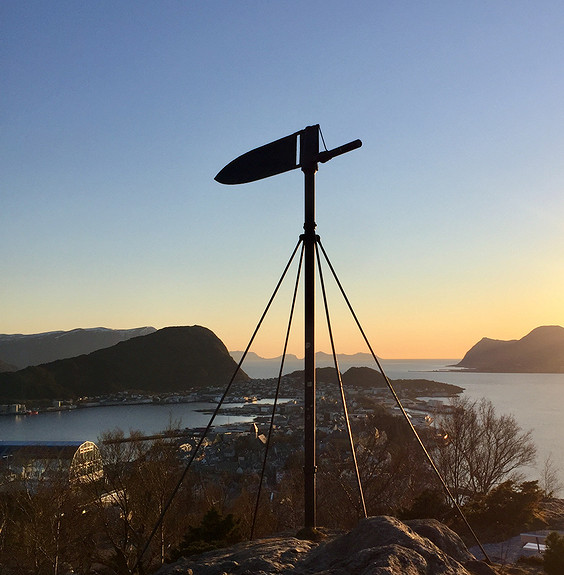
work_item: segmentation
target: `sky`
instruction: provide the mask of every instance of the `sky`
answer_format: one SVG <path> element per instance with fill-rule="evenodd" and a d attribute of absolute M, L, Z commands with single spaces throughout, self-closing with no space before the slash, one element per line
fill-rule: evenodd
<path fill-rule="evenodd" d="M 558 1 L 293 1 L 62 1 L 3 0 L 0 4 L 0 135 L 0 334 L 31 333 L 102 326 L 121 329 L 143 326 L 202 325 L 212 329 L 231 351 L 245 349 L 304 227 L 303 173 L 297 170 L 249 184 L 226 186 L 213 181 L 220 169 L 241 153 L 318 123 L 329 149 L 359 138 L 364 146 L 320 166 L 316 178 L 316 230 L 373 350 L 382 358 L 459 358 L 481 338 L 518 339 L 540 325 L 564 325 L 564 6 Z M 282 354 L 298 262 L 294 262 L 251 349 L 266 358 Z M 341 354 L 367 350 L 327 269 L 324 273 L 336 350 Z M 300 287 L 288 351 L 303 356 L 303 292 Z M 330 352 L 318 286 L 317 348 Z"/>

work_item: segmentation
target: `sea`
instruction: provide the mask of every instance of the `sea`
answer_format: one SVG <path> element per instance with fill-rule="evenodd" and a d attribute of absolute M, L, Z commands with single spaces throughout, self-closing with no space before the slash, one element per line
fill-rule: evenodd
<path fill-rule="evenodd" d="M 560 482 L 564 485 L 564 374 L 536 374 L 470 373 L 448 367 L 460 361 L 455 359 L 431 360 L 380 360 L 384 371 L 390 379 L 428 379 L 458 385 L 464 389 L 463 396 L 473 400 L 487 398 L 493 403 L 498 414 L 512 414 L 524 431 L 532 430 L 532 436 L 537 448 L 537 462 L 534 467 L 522 469 L 527 479 L 538 479 L 542 473 L 548 457 L 557 471 Z M 108 406 L 43 413 L 29 416 L 0 416 L 0 440 L 11 441 L 97 441 L 103 432 L 121 429 L 127 435 L 134 430 L 149 435 L 158 433 L 171 425 L 182 427 L 205 427 L 216 404 L 197 402 L 160 405 L 151 404 Z M 219 414 L 213 424 L 218 425 L 251 422 L 250 416 L 224 415 Z M 243 367 L 252 378 L 252 369 Z M 267 403 L 272 400 L 264 397 L 261 401 Z M 564 490 L 559 495 L 564 496 Z"/>

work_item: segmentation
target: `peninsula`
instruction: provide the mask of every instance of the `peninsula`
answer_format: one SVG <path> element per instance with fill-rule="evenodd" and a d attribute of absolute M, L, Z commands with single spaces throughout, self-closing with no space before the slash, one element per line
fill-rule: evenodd
<path fill-rule="evenodd" d="M 484 337 L 470 349 L 459 363 L 451 367 L 465 368 L 469 371 L 499 373 L 564 373 L 564 328 L 559 326 L 543 326 L 535 329 L 521 339 L 505 341 L 492 339 Z"/>

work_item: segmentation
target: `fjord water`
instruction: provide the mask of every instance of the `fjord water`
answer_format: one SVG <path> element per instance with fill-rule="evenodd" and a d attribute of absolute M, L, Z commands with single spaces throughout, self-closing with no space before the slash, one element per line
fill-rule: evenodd
<path fill-rule="evenodd" d="M 130 431 L 139 431 L 147 435 L 157 434 L 173 424 L 181 427 L 206 427 L 216 404 L 204 402 L 194 402 L 177 404 L 147 404 L 95 407 L 65 411 L 43 412 L 36 415 L 16 416 L 0 416 L 0 440 L 15 441 L 91 441 L 96 442 L 103 432 L 121 429 L 127 437 Z M 249 416 L 217 415 L 214 425 L 243 422 L 252 420 Z"/>
<path fill-rule="evenodd" d="M 382 360 L 382 366 L 389 379 L 414 379 L 423 378 L 457 385 L 464 388 L 464 396 L 472 399 L 489 398 L 499 414 L 513 414 L 523 430 L 533 429 L 533 437 L 538 449 L 537 467 L 525 470 L 528 477 L 532 479 L 537 478 L 547 456 L 551 455 L 553 461 L 560 473 L 560 479 L 564 484 L 564 427 L 562 414 L 564 403 L 564 374 L 497 374 L 448 371 L 446 366 L 454 364 L 459 360 Z M 163 430 L 172 422 L 179 422 L 181 427 L 199 427 L 207 425 L 210 415 L 198 410 L 215 408 L 215 404 L 187 403 L 182 404 L 154 405 L 150 404 L 91 408 L 21 417 L 7 416 L 0 417 L 0 440 L 50 440 L 97 440 L 101 433 L 119 427 L 127 434 L 132 430 L 139 430 L 146 434 L 153 434 Z M 214 424 L 232 423 L 250 421 L 250 417 L 219 415 Z"/>

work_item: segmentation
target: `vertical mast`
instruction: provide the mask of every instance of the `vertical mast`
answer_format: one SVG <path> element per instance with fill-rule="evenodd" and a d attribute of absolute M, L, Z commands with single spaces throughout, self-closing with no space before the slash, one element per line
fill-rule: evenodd
<path fill-rule="evenodd" d="M 305 335 L 304 372 L 305 387 L 304 402 L 304 525 L 305 529 L 312 529 L 316 527 L 316 407 L 315 338 L 315 245 L 316 241 L 315 228 L 315 174 L 317 170 L 317 159 L 319 152 L 319 125 L 308 126 L 302 133 L 300 140 L 300 165 L 304 173 L 305 189 L 304 256 L 304 313 Z"/>

